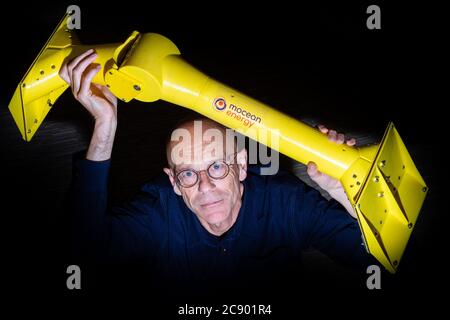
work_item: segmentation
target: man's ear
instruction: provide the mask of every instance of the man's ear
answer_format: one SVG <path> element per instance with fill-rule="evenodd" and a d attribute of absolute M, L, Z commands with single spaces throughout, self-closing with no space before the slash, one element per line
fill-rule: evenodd
<path fill-rule="evenodd" d="M 174 192 L 178 195 L 181 196 L 181 192 L 175 180 L 175 178 L 171 169 L 167 168 L 163 168 L 163 170 L 168 176 L 171 183 L 173 187 Z"/>
<path fill-rule="evenodd" d="M 247 177 L 247 158 L 248 156 L 247 151 L 244 147 L 242 150 L 237 153 L 236 157 L 236 161 L 239 166 L 239 180 L 242 181 Z"/>

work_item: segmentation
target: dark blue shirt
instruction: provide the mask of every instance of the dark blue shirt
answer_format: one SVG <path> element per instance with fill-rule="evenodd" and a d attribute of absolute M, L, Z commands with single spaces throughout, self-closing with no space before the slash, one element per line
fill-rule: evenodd
<path fill-rule="evenodd" d="M 357 220 L 353 219 L 337 201 L 324 199 L 319 192 L 307 186 L 293 175 L 282 171 L 273 176 L 260 176 L 255 169 L 249 169 L 247 178 L 243 181 L 244 189 L 242 204 L 237 220 L 230 230 L 220 237 L 211 234 L 205 230 L 195 215 L 185 204 L 182 198 L 175 194 L 167 176 L 163 175 L 144 185 L 131 202 L 109 210 L 107 204 L 107 186 L 110 161 L 95 162 L 80 158 L 74 158 L 74 172 L 71 191 L 72 207 L 74 211 L 72 225 L 75 231 L 77 248 L 86 255 L 108 260 L 118 264 L 134 264 L 147 267 L 158 283 L 200 288 L 204 285 L 221 283 L 232 286 L 244 283 L 251 285 L 258 282 L 278 282 L 293 274 L 301 274 L 301 263 L 302 251 L 309 248 L 316 248 L 339 262 L 364 269 L 372 261 L 364 246 Z"/>

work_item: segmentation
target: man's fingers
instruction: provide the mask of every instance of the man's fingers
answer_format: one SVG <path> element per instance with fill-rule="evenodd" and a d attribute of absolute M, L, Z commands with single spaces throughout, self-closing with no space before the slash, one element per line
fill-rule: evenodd
<path fill-rule="evenodd" d="M 90 88 L 92 80 L 99 71 L 101 69 L 101 65 L 97 64 L 99 65 L 92 65 L 87 67 L 86 69 L 87 71 L 81 79 L 80 88 L 78 94 L 78 99 L 82 99 L 86 97 L 90 94 Z"/>
<path fill-rule="evenodd" d="M 108 87 L 104 86 L 100 86 L 100 89 L 104 96 L 115 106 L 117 106 L 117 99 L 109 89 Z"/>
<path fill-rule="evenodd" d="M 356 141 L 354 138 L 348 139 L 346 142 L 345 138 L 345 135 L 341 133 L 338 133 L 334 130 L 329 130 L 328 135 L 329 142 L 330 141 L 339 144 L 344 144 L 344 141 L 348 146 L 352 146 L 356 145 Z"/>
<path fill-rule="evenodd" d="M 323 125 L 319 125 L 317 126 L 320 131 L 325 134 L 328 133 L 329 130 Z"/>
<path fill-rule="evenodd" d="M 344 134 L 340 133 L 338 135 L 337 133 L 336 143 L 339 144 L 343 144 L 345 142 L 345 138 Z"/>
<path fill-rule="evenodd" d="M 356 144 L 356 139 L 354 138 L 350 138 L 352 139 L 347 140 L 346 144 L 349 146 L 355 146 Z"/>
<path fill-rule="evenodd" d="M 72 69 L 71 80 L 73 91 L 75 97 L 78 97 L 79 92 L 81 84 L 81 79 L 86 69 L 97 57 L 97 56 L 94 52 L 93 54 L 87 55 L 84 59 L 80 60 L 78 64 Z"/>
<path fill-rule="evenodd" d="M 95 51 L 92 49 L 90 49 L 76 57 L 67 63 L 67 71 L 70 81 L 72 81 L 72 75 L 73 69 L 77 66 L 79 62 L 89 55 L 93 53 Z M 73 84 L 72 82 L 71 85 Z"/>
<path fill-rule="evenodd" d="M 334 142 L 338 141 L 337 140 L 337 132 L 334 130 L 329 130 L 328 135 L 328 137 L 329 141 Z"/>
<path fill-rule="evenodd" d="M 71 76 L 72 69 L 78 65 L 78 63 L 86 57 L 94 52 L 94 49 L 89 49 L 80 55 L 76 57 L 67 63 L 67 65 L 69 76 Z"/>
<path fill-rule="evenodd" d="M 59 72 L 59 76 L 68 84 L 70 85 L 70 79 L 68 74 L 67 63 L 64 63 L 61 68 Z"/>
<path fill-rule="evenodd" d="M 322 172 L 318 171 L 317 166 L 314 162 L 309 162 L 307 165 L 307 172 L 311 179 L 315 180 L 316 179 L 322 174 L 320 173 Z"/>
<path fill-rule="evenodd" d="M 356 144 L 356 139 L 352 138 L 347 140 L 346 142 L 345 137 L 345 135 L 341 133 L 337 133 L 337 131 L 333 130 L 329 130 L 328 128 L 323 125 L 317 125 L 317 127 L 322 133 L 327 134 L 329 141 L 339 144 L 344 144 L 344 142 L 349 146 L 355 146 Z"/>

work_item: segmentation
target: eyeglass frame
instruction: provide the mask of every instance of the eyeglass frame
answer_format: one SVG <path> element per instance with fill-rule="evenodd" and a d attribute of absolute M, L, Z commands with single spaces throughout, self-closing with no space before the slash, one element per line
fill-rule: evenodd
<path fill-rule="evenodd" d="M 205 171 L 207 175 L 210 179 L 217 180 L 222 180 L 226 178 L 229 174 L 230 170 L 230 166 L 231 166 L 237 163 L 229 163 L 228 164 L 226 160 L 214 160 L 206 169 L 197 171 L 198 170 L 190 169 L 185 169 L 178 172 L 175 172 L 175 168 L 173 168 L 174 174 L 178 185 L 184 188 L 190 188 L 194 186 L 198 183 L 200 175 L 201 172 Z M 218 162 L 223 162 L 226 166 L 227 164 L 227 172 L 223 176 L 219 178 L 215 178 L 210 175 L 209 172 L 210 167 L 216 163 Z M 184 186 L 181 182 L 178 175 L 186 171 L 193 171 L 196 175 L 196 182 L 189 186 Z M 238 152 L 235 152 L 233 158 L 230 160 L 233 161 L 236 157 Z"/>

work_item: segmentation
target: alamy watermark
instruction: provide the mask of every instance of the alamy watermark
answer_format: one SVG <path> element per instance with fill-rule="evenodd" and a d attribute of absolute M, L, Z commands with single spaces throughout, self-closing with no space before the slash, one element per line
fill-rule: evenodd
<path fill-rule="evenodd" d="M 220 159 L 237 152 L 245 147 L 245 136 L 234 130 L 230 129 L 220 130 L 216 128 L 209 128 L 203 131 L 201 120 L 195 120 L 193 130 L 189 130 L 185 128 L 178 128 L 173 131 L 171 137 L 172 146 L 170 155 L 170 159 L 173 165 L 177 165 L 191 163 L 202 163 L 204 159 Z M 261 175 L 272 175 L 277 173 L 279 169 L 279 153 L 276 151 L 279 147 L 279 134 L 278 130 L 270 130 L 263 128 L 249 128 L 244 132 L 250 137 L 248 149 L 248 164 L 258 164 L 258 162 L 263 165 L 261 168 Z M 274 150 L 270 150 L 267 146 L 269 143 Z M 231 163 L 234 163 L 234 159 L 231 159 Z M 259 144 L 254 140 L 259 140 Z"/>
<path fill-rule="evenodd" d="M 70 275 L 68 276 L 66 281 L 66 285 L 69 290 L 77 289 L 81 289 L 81 270 L 79 266 L 77 265 L 71 265 L 67 267 L 66 272 L 66 273 Z"/>
<path fill-rule="evenodd" d="M 367 7 L 366 13 L 371 15 L 367 18 L 366 23 L 366 25 L 369 30 L 377 29 L 381 29 L 381 10 L 379 6 L 375 5 L 371 5 Z"/>
<path fill-rule="evenodd" d="M 366 281 L 366 285 L 369 290 L 380 289 L 381 289 L 381 271 L 379 266 L 375 265 L 371 265 L 367 267 L 366 273 L 370 275 L 367 279 Z"/>
<path fill-rule="evenodd" d="M 68 6 L 66 11 L 69 16 L 67 17 L 66 26 L 67 24 L 67 29 L 71 30 L 76 29 L 81 29 L 81 10 L 79 6 L 77 5 L 72 5 Z"/>

